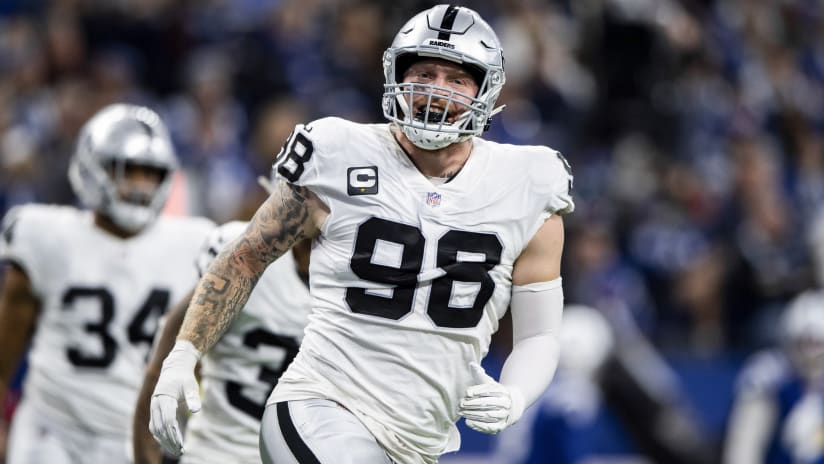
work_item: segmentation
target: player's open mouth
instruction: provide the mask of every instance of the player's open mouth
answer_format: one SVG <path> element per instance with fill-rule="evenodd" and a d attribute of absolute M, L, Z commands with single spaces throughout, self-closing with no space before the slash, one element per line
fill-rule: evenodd
<path fill-rule="evenodd" d="M 153 198 L 151 193 L 130 191 L 131 192 L 121 192 L 120 195 L 122 201 L 135 205 L 140 206 L 149 206 L 151 203 Z"/>
<path fill-rule="evenodd" d="M 413 119 L 423 122 L 436 124 L 440 124 L 442 121 L 446 123 L 452 123 L 455 118 L 454 114 L 447 113 L 444 120 L 444 111 L 439 108 L 430 108 L 428 113 L 425 108 L 418 108 Z"/>

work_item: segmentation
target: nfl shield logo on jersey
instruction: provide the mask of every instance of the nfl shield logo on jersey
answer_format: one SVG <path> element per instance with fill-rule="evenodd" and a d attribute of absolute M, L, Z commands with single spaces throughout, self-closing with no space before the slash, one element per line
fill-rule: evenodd
<path fill-rule="evenodd" d="M 441 201 L 442 195 L 436 192 L 428 192 L 427 195 L 426 203 L 431 206 L 435 207 L 440 205 Z"/>

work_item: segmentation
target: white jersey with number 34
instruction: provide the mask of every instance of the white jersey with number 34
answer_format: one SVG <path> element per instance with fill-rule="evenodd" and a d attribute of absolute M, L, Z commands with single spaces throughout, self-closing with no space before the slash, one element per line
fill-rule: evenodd
<path fill-rule="evenodd" d="M 203 394 L 203 410 L 191 417 L 187 425 L 182 463 L 203 464 L 221 464 L 225 463 L 250 464 L 260 463 L 258 432 L 267 397 L 283 371 L 298 351 L 310 308 L 309 290 L 297 272 L 296 262 L 291 252 L 284 255 L 269 266 L 259 280 L 242 311 L 217 343 L 201 360 L 201 371 Z M 202 250 L 197 263 L 201 276 L 220 251 L 243 232 L 248 224 L 244 222 L 230 222 L 214 230 Z"/>
<path fill-rule="evenodd" d="M 490 340 L 509 304 L 513 263 L 548 216 L 570 212 L 574 206 L 569 191 L 572 179 L 568 164 L 557 152 L 545 147 L 504 145 L 475 137 L 471 155 L 463 168 L 450 182 L 437 186 L 420 173 L 400 147 L 387 124 L 365 125 L 328 117 L 296 128 L 278 159 L 277 172 L 284 180 L 313 190 L 331 211 L 312 250 L 310 275 L 313 310 L 300 352 L 275 389 L 270 402 L 320 397 L 337 401 L 357 415 L 397 463 L 434 462 L 440 454 L 459 447 L 456 425 L 459 399 L 474 380 L 468 365 L 485 357 Z"/>
<path fill-rule="evenodd" d="M 94 225 L 92 212 L 63 206 L 27 205 L 12 209 L 5 218 L 0 250 L 0 258 L 19 265 L 29 278 L 33 291 L 40 301 L 40 309 L 29 356 L 29 368 L 23 391 L 23 400 L 51 423 L 67 431 L 88 437 L 92 435 L 124 440 L 129 434 L 136 396 L 143 378 L 143 372 L 159 319 L 169 306 L 184 296 L 196 284 L 197 275 L 194 265 L 199 246 L 215 224 L 205 219 L 162 217 L 134 238 L 120 239 Z"/>

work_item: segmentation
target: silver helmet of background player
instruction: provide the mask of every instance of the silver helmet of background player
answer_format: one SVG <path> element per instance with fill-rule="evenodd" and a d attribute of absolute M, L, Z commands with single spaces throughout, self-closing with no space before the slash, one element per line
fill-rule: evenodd
<path fill-rule="evenodd" d="M 473 10 L 452 5 L 439 5 L 415 15 L 402 27 L 383 56 L 383 66 L 385 81 L 382 103 L 384 115 L 388 120 L 398 125 L 414 145 L 427 150 L 439 149 L 481 134 L 487 128 L 490 118 L 504 107 L 494 107 L 505 81 L 503 52 L 498 38 L 490 26 Z M 424 84 L 402 83 L 404 73 L 417 59 L 440 58 L 460 64 L 474 77 L 479 87 L 476 97 L 459 94 L 450 89 Z M 453 103 L 459 97 L 470 102 L 466 110 L 453 121 L 448 121 L 448 113 L 431 114 L 429 104 L 423 114 L 416 114 L 410 105 L 413 96 L 424 96 L 430 102 L 434 99 L 447 100 L 446 108 L 463 108 L 465 105 Z"/>
<path fill-rule="evenodd" d="M 157 113 L 146 107 L 124 104 L 114 104 L 104 108 L 94 115 L 81 129 L 69 169 L 69 178 L 74 191 L 85 206 L 109 217 L 116 225 L 130 232 L 137 232 L 153 222 L 164 207 L 170 191 L 173 172 L 178 168 L 178 161 L 167 129 Z M 162 176 L 158 186 L 150 197 L 145 199 L 121 198 L 117 186 L 124 181 L 126 164 L 149 167 L 158 170 Z"/>

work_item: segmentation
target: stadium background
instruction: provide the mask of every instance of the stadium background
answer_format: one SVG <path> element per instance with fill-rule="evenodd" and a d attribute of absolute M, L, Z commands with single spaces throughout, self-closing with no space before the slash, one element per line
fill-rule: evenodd
<path fill-rule="evenodd" d="M 595 306 L 609 318 L 621 339 L 648 339 L 675 373 L 680 404 L 697 423 L 713 453 L 717 452 L 732 397 L 734 378 L 746 356 L 777 341 L 776 321 L 789 298 L 818 284 L 822 234 L 817 213 L 824 199 L 824 11 L 816 0 L 492 0 L 462 2 L 487 17 L 503 41 L 508 82 L 499 102 L 508 106 L 495 120 L 487 137 L 502 142 L 548 145 L 562 151 L 574 167 L 576 212 L 568 218 L 564 273 L 567 301 Z M 170 211 L 204 215 L 220 222 L 248 216 L 264 197 L 254 178 L 268 174 L 272 159 L 294 124 L 331 114 L 365 122 L 380 122 L 381 54 L 404 19 L 434 2 L 313 0 L 6 0 L 0 3 L 0 213 L 23 202 L 74 203 L 65 172 L 79 126 L 102 105 L 123 100 L 157 108 L 170 126 L 184 167 Z M 465 452 L 483 454 L 495 444 L 467 431 Z M 494 371 L 507 347 L 506 336 L 497 338 L 487 367 Z M 651 369 L 653 377 L 671 371 Z"/>

